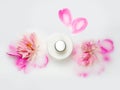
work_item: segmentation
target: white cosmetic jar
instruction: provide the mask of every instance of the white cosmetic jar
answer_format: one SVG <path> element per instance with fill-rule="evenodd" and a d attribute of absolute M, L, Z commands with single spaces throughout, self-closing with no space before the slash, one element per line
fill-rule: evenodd
<path fill-rule="evenodd" d="M 73 48 L 73 44 L 71 38 L 68 36 L 64 34 L 54 34 L 56 35 L 52 35 L 48 40 L 47 46 L 49 55 L 56 60 L 64 60 L 70 56 L 72 52 Z"/>

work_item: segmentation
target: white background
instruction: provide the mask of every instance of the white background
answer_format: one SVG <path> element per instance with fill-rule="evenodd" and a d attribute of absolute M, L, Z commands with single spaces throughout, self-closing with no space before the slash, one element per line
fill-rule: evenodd
<path fill-rule="evenodd" d="M 0 90 L 106 90 L 120 90 L 120 24 L 120 1 L 118 0 L 0 0 Z M 14 41 L 20 38 L 23 34 L 27 32 L 31 32 L 32 31 L 37 32 L 38 35 L 43 34 L 45 34 L 47 38 L 51 35 L 55 33 L 65 33 L 70 36 L 74 41 L 75 42 L 94 39 L 97 40 L 99 39 L 110 38 L 114 40 L 115 47 L 115 51 L 114 52 L 111 56 L 112 57 L 112 61 L 109 65 L 106 70 L 102 75 L 98 76 L 91 76 L 87 78 L 82 78 L 77 76 L 74 71 L 74 66 L 72 61 L 70 60 L 66 62 L 55 62 L 54 60 L 50 60 L 50 62 L 47 68 L 34 70 L 28 74 L 24 74 L 23 72 L 19 72 L 15 66 L 13 65 L 14 60 L 7 56 L 6 53 L 8 49 L 8 45 L 13 41 Z M 88 20 L 88 26 L 85 31 L 81 32 L 80 34 L 74 35 L 71 34 L 71 30 L 61 23 L 58 17 L 58 10 L 65 8 L 65 7 L 70 9 L 72 14 L 74 18 L 79 17 L 86 17 Z"/>

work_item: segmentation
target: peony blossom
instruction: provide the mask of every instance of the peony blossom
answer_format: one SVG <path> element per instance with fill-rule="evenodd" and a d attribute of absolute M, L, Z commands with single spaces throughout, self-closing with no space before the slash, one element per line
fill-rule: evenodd
<path fill-rule="evenodd" d="M 108 39 L 105 39 L 101 41 L 100 40 L 96 42 L 94 41 L 89 41 L 85 42 L 80 45 L 81 44 L 76 45 L 74 50 L 73 57 L 73 58 L 77 64 L 77 67 L 78 75 L 85 77 L 92 73 L 96 73 L 99 74 L 104 71 L 106 65 L 110 60 L 110 56 L 109 56 L 112 51 L 114 50 L 114 46 L 112 40 Z"/>
<path fill-rule="evenodd" d="M 41 58 L 37 61 L 37 56 L 40 56 L 38 55 L 39 53 L 37 52 L 43 52 L 39 50 L 40 46 L 42 49 L 42 45 L 43 44 L 39 45 L 38 39 L 35 33 L 29 33 L 31 34 L 24 35 L 22 39 L 19 41 L 18 42 L 16 45 L 9 45 L 9 52 L 7 54 L 16 58 L 16 63 L 17 67 L 21 70 L 24 70 L 26 72 L 28 70 L 28 66 L 31 66 L 36 67 L 36 66 L 41 68 L 42 67 L 46 66 L 48 62 L 48 58 L 47 55 L 43 54 L 45 55 L 41 57 L 43 58 L 39 57 Z"/>

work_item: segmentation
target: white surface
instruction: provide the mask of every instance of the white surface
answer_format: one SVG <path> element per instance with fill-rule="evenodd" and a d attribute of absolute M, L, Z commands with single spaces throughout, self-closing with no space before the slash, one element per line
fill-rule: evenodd
<path fill-rule="evenodd" d="M 0 49 L 0 90 L 120 90 L 120 35 L 120 0 L 0 0 L 0 42 L 1 40 Z M 39 70 L 38 69 L 26 75 L 21 72 L 18 72 L 16 67 L 13 65 L 14 60 L 6 55 L 7 48 L 10 43 L 20 38 L 19 37 L 26 32 L 30 32 L 28 28 L 30 28 L 32 32 L 33 31 L 40 32 L 36 34 L 43 33 L 45 33 L 48 38 L 50 34 L 51 35 L 56 32 L 59 33 L 65 33 L 72 36 L 72 38 L 74 42 L 87 40 L 92 39 L 98 40 L 96 39 L 110 38 L 114 40 L 115 46 L 115 51 L 112 55 L 112 61 L 103 74 L 99 76 L 95 76 L 84 79 L 76 76 L 73 69 L 73 64 L 71 60 L 70 60 L 66 62 L 58 63 L 51 60 L 47 68 Z M 61 22 L 58 18 L 58 10 L 63 8 L 66 7 L 70 9 L 72 14 L 74 18 L 79 17 L 86 17 L 88 20 L 88 26 L 85 31 L 75 36 L 76 35 L 71 35 L 71 30 L 61 23 Z"/>

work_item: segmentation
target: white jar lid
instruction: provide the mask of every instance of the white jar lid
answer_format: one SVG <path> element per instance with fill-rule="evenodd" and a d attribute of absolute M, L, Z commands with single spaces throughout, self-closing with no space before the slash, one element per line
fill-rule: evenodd
<path fill-rule="evenodd" d="M 55 34 L 57 35 L 53 35 L 50 39 L 49 37 L 48 44 L 48 51 L 49 55 L 57 60 L 63 60 L 70 56 L 72 52 L 73 48 L 73 45 L 71 39 L 67 36 L 63 34 Z"/>
<path fill-rule="evenodd" d="M 64 41 L 60 40 L 59 40 L 55 43 L 55 47 L 54 45 L 55 49 L 59 52 L 61 52 L 65 51 L 66 47 L 66 43 Z"/>

